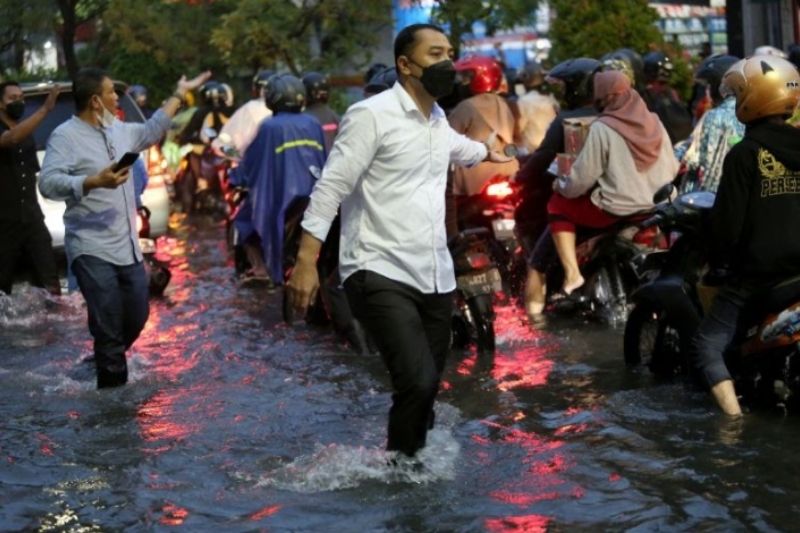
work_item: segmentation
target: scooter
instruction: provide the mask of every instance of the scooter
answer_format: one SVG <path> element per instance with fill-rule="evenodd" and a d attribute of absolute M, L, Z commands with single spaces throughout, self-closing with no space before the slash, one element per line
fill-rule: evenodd
<path fill-rule="evenodd" d="M 501 273 L 492 259 L 488 243 L 491 234 L 487 228 L 475 228 L 462 231 L 450 240 L 449 246 L 453 260 L 457 284 L 455 309 L 452 325 L 454 346 L 460 348 L 466 347 L 470 342 L 475 342 L 479 356 L 490 356 L 495 353 L 495 332 L 494 325 L 495 315 L 493 306 L 495 294 L 503 289 Z"/>
<path fill-rule="evenodd" d="M 145 206 L 141 206 L 137 212 L 137 226 L 140 246 L 143 256 L 145 269 L 148 279 L 148 285 L 151 296 L 162 296 L 171 279 L 171 272 L 169 267 L 169 263 L 161 260 L 156 257 L 157 248 L 154 240 L 150 238 L 150 210 Z"/>
<path fill-rule="evenodd" d="M 226 207 L 223 198 L 222 183 L 232 161 L 220 153 L 212 147 L 211 143 L 217 136 L 217 132 L 212 128 L 204 128 L 203 133 L 208 140 L 200 157 L 200 171 L 198 176 L 194 175 L 189 160 L 192 156 L 192 150 L 186 153 L 180 163 L 175 179 L 175 194 L 184 212 L 189 213 L 197 211 L 213 214 L 222 213 Z"/>
<path fill-rule="evenodd" d="M 669 250 L 651 261 L 659 274 L 633 294 L 635 305 L 626 325 L 624 343 L 625 364 L 629 367 L 646 366 L 656 377 L 665 378 L 690 373 L 690 343 L 713 300 L 715 289 L 704 284 L 703 276 L 707 259 L 702 235 L 707 229 L 708 217 L 715 198 L 712 192 L 695 192 L 682 195 L 673 202 L 666 201 L 673 191 L 670 185 L 655 195 L 660 204 L 656 213 L 647 223 L 659 226 L 671 239 Z M 725 355 L 725 361 L 735 381 L 737 390 L 744 398 L 757 404 L 797 409 L 800 399 L 800 275 L 783 281 L 754 296 L 746 308 L 747 313 L 733 346 Z"/>

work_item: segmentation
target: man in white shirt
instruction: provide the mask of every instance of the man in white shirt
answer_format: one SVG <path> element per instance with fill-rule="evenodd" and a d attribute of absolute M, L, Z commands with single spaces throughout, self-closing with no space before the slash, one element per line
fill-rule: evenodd
<path fill-rule="evenodd" d="M 298 311 L 304 311 L 320 286 L 315 262 L 340 204 L 342 213 L 340 271 L 353 312 L 376 341 L 391 376 L 394 391 L 389 420 L 387 449 L 412 456 L 425 445 L 426 433 L 433 425 L 433 407 L 450 342 L 452 294 L 456 287 L 452 260 L 448 251 L 444 223 L 447 170 L 450 163 L 472 165 L 486 159 L 500 163 L 510 159 L 453 131 L 436 100 L 452 91 L 455 73 L 452 61 L 453 49 L 440 27 L 418 23 L 401 30 L 395 41 L 395 62 L 399 79 L 393 88 L 353 105 L 344 116 L 339 134 L 313 193 L 303 223 L 304 232 L 294 270 L 287 286 L 289 298 Z"/>
<path fill-rule="evenodd" d="M 243 155 L 257 134 L 259 126 L 263 120 L 270 117 L 272 113 L 266 106 L 264 97 L 267 80 L 275 73 L 269 70 L 265 70 L 256 74 L 252 83 L 252 92 L 253 98 L 238 109 L 223 126 L 220 135 L 211 143 L 218 150 L 222 144 L 221 138 L 229 137 L 233 146 L 239 154 Z"/>

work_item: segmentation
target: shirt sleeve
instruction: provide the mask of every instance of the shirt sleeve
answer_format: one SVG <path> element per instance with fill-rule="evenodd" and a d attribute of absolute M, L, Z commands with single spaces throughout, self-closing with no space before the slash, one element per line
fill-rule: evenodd
<path fill-rule="evenodd" d="M 464 166 L 472 166 L 486 159 L 488 152 L 486 145 L 480 142 L 472 140 L 456 131 L 448 124 L 450 149 L 450 160 L 455 163 Z"/>
<path fill-rule="evenodd" d="M 357 183 L 369 166 L 377 150 L 379 141 L 376 120 L 370 109 L 359 105 L 350 109 L 345 115 L 328 159 L 310 197 L 310 204 L 304 215 L 302 227 L 321 242 L 325 240 L 341 203 L 355 188 Z"/>
<path fill-rule="evenodd" d="M 163 110 L 159 109 L 145 123 L 122 123 L 127 130 L 131 144 L 128 151 L 135 152 L 140 152 L 157 143 L 161 138 L 165 136 L 170 126 L 171 120 Z"/>
<path fill-rule="evenodd" d="M 76 165 L 75 144 L 70 142 L 67 135 L 57 130 L 51 136 L 48 141 L 38 184 L 42 196 L 52 200 L 72 200 L 79 201 L 83 196 L 83 185 L 87 175 L 72 175 Z"/>
<path fill-rule="evenodd" d="M 568 198 L 576 198 L 588 192 L 598 181 L 603 174 L 607 165 L 608 147 L 604 141 L 604 135 L 601 126 L 593 125 L 582 148 L 573 165 L 569 176 L 559 178 L 557 182 L 557 189 L 560 194 Z"/>

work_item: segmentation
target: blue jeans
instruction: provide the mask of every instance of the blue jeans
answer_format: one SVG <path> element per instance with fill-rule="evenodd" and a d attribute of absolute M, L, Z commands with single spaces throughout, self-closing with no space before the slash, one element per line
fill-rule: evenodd
<path fill-rule="evenodd" d="M 98 388 L 122 385 L 127 382 L 127 367 L 125 353 L 138 337 L 146 322 L 149 314 L 148 284 L 143 262 L 123 266 L 115 265 L 93 256 L 81 255 L 72 262 L 71 267 L 76 277 L 80 289 L 87 303 L 89 329 L 94 339 L 94 350 Z"/>

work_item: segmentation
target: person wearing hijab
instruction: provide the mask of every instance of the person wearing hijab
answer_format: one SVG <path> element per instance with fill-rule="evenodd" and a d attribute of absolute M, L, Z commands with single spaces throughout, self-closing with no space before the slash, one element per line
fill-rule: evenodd
<path fill-rule="evenodd" d="M 617 70 L 597 73 L 594 78 L 594 102 L 600 113 L 592 125 L 585 143 L 568 176 L 563 176 L 554 182 L 554 193 L 548 204 L 550 229 L 564 272 L 563 296 L 567 296 L 585 284 L 577 263 L 575 244 L 577 227 L 604 228 L 612 225 L 622 218 L 653 208 L 652 196 L 660 187 L 674 179 L 678 169 L 668 134 L 657 116 L 648 110 L 644 101 L 632 87 L 628 78 Z"/>

